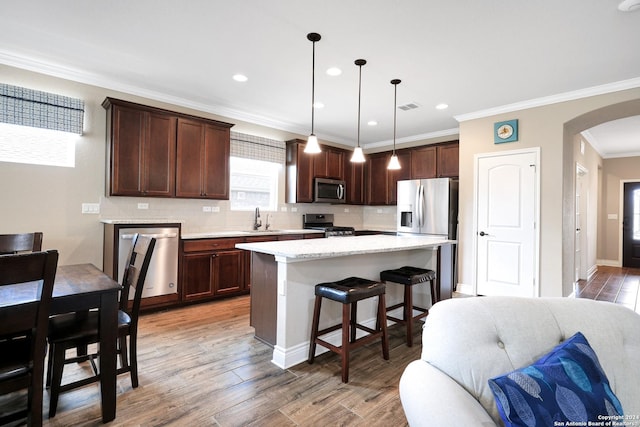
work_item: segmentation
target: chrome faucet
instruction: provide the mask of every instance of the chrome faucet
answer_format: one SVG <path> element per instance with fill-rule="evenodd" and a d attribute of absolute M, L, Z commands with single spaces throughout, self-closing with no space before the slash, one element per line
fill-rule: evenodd
<path fill-rule="evenodd" d="M 256 207 L 255 212 L 253 229 L 256 230 L 258 230 L 262 225 L 262 221 L 261 223 L 260 216 L 259 207 Z"/>

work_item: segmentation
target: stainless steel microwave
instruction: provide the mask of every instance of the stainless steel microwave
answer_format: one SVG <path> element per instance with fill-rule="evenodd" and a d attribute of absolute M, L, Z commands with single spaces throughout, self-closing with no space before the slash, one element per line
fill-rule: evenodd
<path fill-rule="evenodd" d="M 314 178 L 314 202 L 323 203 L 346 203 L 346 186 L 345 181 L 325 178 Z"/>

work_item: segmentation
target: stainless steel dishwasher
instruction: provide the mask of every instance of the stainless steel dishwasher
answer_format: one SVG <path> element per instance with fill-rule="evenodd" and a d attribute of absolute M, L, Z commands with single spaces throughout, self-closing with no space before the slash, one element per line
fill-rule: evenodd
<path fill-rule="evenodd" d="M 118 280 L 122 279 L 128 255 L 131 249 L 133 237 L 136 233 L 155 238 L 156 242 L 146 278 L 142 296 L 144 298 L 177 293 L 179 237 L 179 227 L 139 227 L 137 228 L 121 228 L 118 232 Z M 133 299 L 133 288 L 128 298 Z"/>

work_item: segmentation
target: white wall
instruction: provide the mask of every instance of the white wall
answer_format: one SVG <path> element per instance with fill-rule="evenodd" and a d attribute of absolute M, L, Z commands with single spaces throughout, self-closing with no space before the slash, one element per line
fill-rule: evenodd
<path fill-rule="evenodd" d="M 579 117 L 595 110 L 626 101 L 640 99 L 640 88 L 632 89 L 539 107 L 460 122 L 460 223 L 459 282 L 470 287 L 475 279 L 473 245 L 475 231 L 473 220 L 474 154 L 530 147 L 541 147 L 541 197 L 540 282 L 540 296 L 568 296 L 572 290 L 571 276 L 573 272 L 573 263 L 569 260 L 573 255 L 573 218 L 574 190 L 573 183 L 575 179 L 574 138 L 576 134 L 595 125 L 574 121 Z M 496 121 L 519 119 L 519 142 L 495 145 L 493 141 L 493 125 Z"/>
<path fill-rule="evenodd" d="M 85 100 L 85 114 L 84 133 L 76 143 L 76 167 L 64 168 L 0 162 L 0 233 L 44 231 L 43 249 L 58 249 L 60 253 L 60 265 L 89 262 L 102 267 L 102 255 L 103 227 L 99 219 L 158 218 L 183 221 L 183 233 L 195 233 L 224 230 L 249 230 L 253 223 L 253 212 L 229 211 L 229 201 L 149 198 L 106 197 L 106 113 L 101 104 L 107 96 L 234 123 L 233 131 L 250 134 L 283 141 L 304 136 L 213 115 L 110 90 L 0 65 L 0 74 L 3 83 L 79 98 Z M 326 204 L 284 204 L 284 178 L 279 189 L 280 201 L 278 211 L 272 213 L 272 229 L 301 228 L 302 214 L 311 212 L 334 213 L 336 224 L 341 226 L 395 228 L 395 208 L 368 208 L 361 206 L 334 206 Z M 81 203 L 100 203 L 100 215 L 81 214 Z M 202 206 L 220 206 L 220 213 L 203 213 Z M 138 202 L 149 203 L 149 210 L 137 210 Z M 364 222 L 365 208 L 368 212 Z"/>

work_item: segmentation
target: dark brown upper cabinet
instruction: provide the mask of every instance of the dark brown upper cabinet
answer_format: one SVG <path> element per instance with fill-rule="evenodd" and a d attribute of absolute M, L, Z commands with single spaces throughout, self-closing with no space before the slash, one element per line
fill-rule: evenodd
<path fill-rule="evenodd" d="M 309 203 L 313 202 L 313 190 L 314 156 L 321 153 L 313 154 L 304 153 L 305 141 L 297 139 L 288 141 L 287 140 L 286 149 L 286 203 Z"/>
<path fill-rule="evenodd" d="M 459 143 L 456 141 L 455 143 L 447 144 L 437 146 L 437 171 L 438 177 L 448 177 L 457 178 L 459 175 Z"/>
<path fill-rule="evenodd" d="M 410 168 L 411 150 L 395 150 L 402 168 L 398 170 L 388 170 L 387 167 L 392 154 L 390 151 L 386 152 L 376 153 L 368 155 L 365 168 L 367 193 L 366 202 L 369 205 L 392 205 L 396 204 L 397 198 L 397 180 L 410 179 Z"/>
<path fill-rule="evenodd" d="M 220 125 L 196 120 L 179 118 L 177 133 L 176 188 L 176 196 L 190 198 L 229 199 L 229 173 L 230 133 L 229 126 Z"/>
<path fill-rule="evenodd" d="M 313 192 L 314 178 L 318 177 L 345 180 L 345 159 L 348 152 L 339 148 L 321 145 L 322 152 L 313 154 L 304 153 L 304 149 L 306 141 L 299 139 L 287 141 L 286 146 L 286 203 L 309 203 L 313 202 Z"/>
<path fill-rule="evenodd" d="M 413 149 L 411 153 L 410 167 L 412 179 L 417 179 L 434 178 L 438 175 L 436 174 L 437 164 L 437 151 L 435 146 L 427 146 Z"/>
<path fill-rule="evenodd" d="M 108 168 L 108 195 L 124 196 L 175 197 L 225 199 L 229 198 L 229 173 L 230 129 L 232 124 L 221 122 L 111 98 L 106 98 L 102 105 L 107 110 Z"/>
<path fill-rule="evenodd" d="M 175 193 L 176 128 L 177 118 L 168 114 L 143 109 L 108 98 L 103 105 L 107 110 L 107 136 L 110 146 L 108 158 L 109 164 L 108 194 L 116 196 L 139 196 L 172 197 Z"/>
<path fill-rule="evenodd" d="M 345 150 L 335 148 L 326 146 L 322 146 L 322 152 L 313 155 L 313 176 L 316 177 L 328 178 L 342 180 L 345 178 L 344 173 Z"/>
<path fill-rule="evenodd" d="M 411 179 L 417 179 L 447 177 L 456 178 L 459 174 L 459 145 L 458 141 L 448 142 L 448 143 L 419 147 L 411 149 Z"/>
<path fill-rule="evenodd" d="M 387 172 L 387 166 L 391 153 L 387 152 L 370 154 L 366 156 L 365 173 L 366 178 L 365 182 L 366 194 L 365 200 L 367 205 L 388 205 L 389 183 Z"/>
<path fill-rule="evenodd" d="M 346 184 L 346 204 L 361 205 L 365 203 L 365 179 L 364 177 L 365 163 L 353 163 L 347 158 L 345 158 L 344 165 L 344 177 Z M 350 155 L 350 152 L 345 153 L 345 157 Z"/>
<path fill-rule="evenodd" d="M 410 161 L 413 153 L 409 150 L 397 150 L 396 153 L 402 169 L 396 170 L 387 170 L 388 187 L 387 204 L 394 205 L 397 203 L 397 182 L 400 180 L 404 180 L 411 179 Z M 390 153 L 388 158 L 392 157 Z"/>

